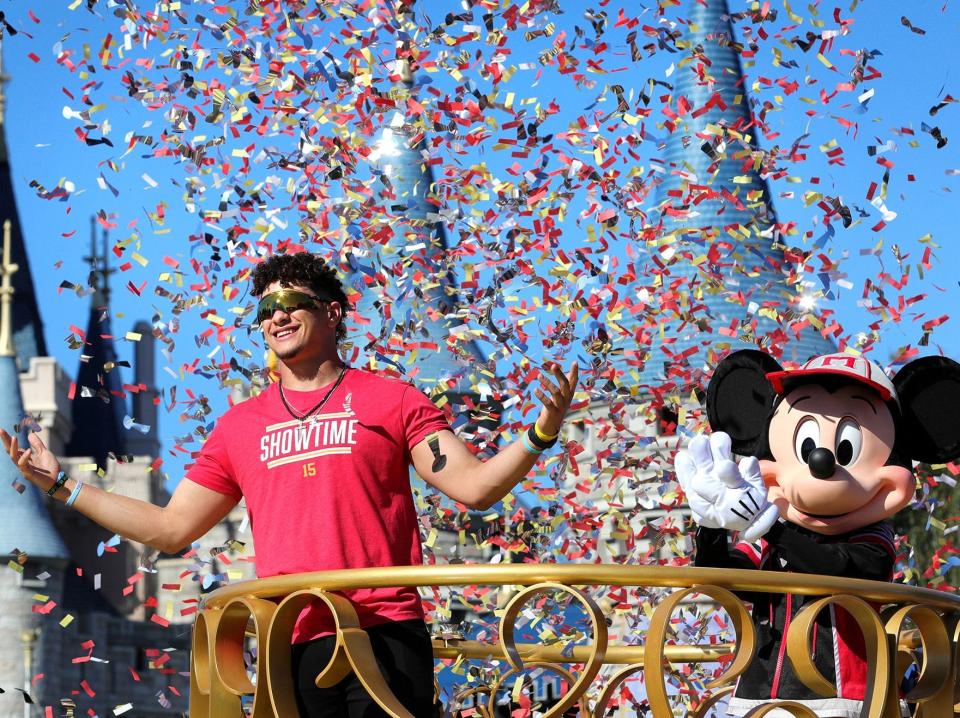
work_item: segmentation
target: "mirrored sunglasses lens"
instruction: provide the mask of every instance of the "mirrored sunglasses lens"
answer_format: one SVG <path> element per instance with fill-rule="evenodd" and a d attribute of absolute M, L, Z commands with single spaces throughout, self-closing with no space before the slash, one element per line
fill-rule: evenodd
<path fill-rule="evenodd" d="M 257 314 L 257 322 L 261 323 L 271 317 L 275 311 L 277 306 L 276 298 L 272 296 L 266 296 L 261 299 L 258 305 Z"/>
<path fill-rule="evenodd" d="M 313 309 L 317 307 L 316 301 L 308 295 L 302 294 L 297 294 L 291 296 L 287 303 L 287 306 L 291 307 L 291 311 L 295 309 Z"/>
<path fill-rule="evenodd" d="M 272 317 L 277 309 L 287 313 L 302 309 L 311 309 L 316 306 L 314 301 L 310 296 L 300 292 L 278 292 L 262 298 L 258 306 L 257 319 L 260 323 Z"/>

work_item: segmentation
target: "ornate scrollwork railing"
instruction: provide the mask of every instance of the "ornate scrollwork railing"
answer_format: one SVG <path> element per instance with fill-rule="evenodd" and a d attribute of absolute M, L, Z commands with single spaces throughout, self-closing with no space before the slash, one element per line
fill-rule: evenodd
<path fill-rule="evenodd" d="M 224 587 L 209 595 L 195 623 L 191 669 L 190 717 L 195 718 L 237 718 L 246 712 L 254 718 L 291 718 L 297 715 L 293 693 L 290 643 L 295 620 L 307 602 L 323 601 L 333 614 L 337 632 L 335 655 L 316 679 L 318 686 L 333 685 L 352 671 L 389 715 L 406 718 L 410 715 L 391 693 L 374 659 L 369 641 L 350 602 L 335 592 L 347 589 L 392 586 L 523 586 L 500 612 L 499 643 L 434 640 L 436 659 L 501 659 L 508 666 L 488 684 L 468 687 L 455 696 L 454 704 L 467 697 L 476 702 L 475 714 L 491 718 L 495 696 L 509 690 L 523 672 L 535 668 L 556 673 L 568 688 L 544 715 L 558 717 L 578 704 L 582 718 L 604 717 L 617 691 L 631 678 L 642 677 L 651 714 L 655 718 L 685 715 L 701 718 L 730 691 L 738 676 L 747 668 L 755 652 L 754 628 L 747 607 L 735 592 L 789 593 L 823 597 L 802 609 L 787 631 L 787 653 L 801 681 L 823 696 L 835 695 L 835 688 L 815 667 L 808 649 L 818 613 L 836 606 L 845 609 L 860 627 L 866 648 L 868 679 L 861 718 L 899 718 L 901 699 L 911 706 L 913 718 L 946 718 L 960 715 L 960 596 L 901 585 L 852 579 L 768 572 L 695 568 L 627 567 L 617 565 L 525 564 L 426 566 L 332 571 L 264 579 Z M 649 623 L 640 645 L 608 645 L 607 617 L 585 587 L 640 587 L 665 594 L 649 606 Z M 555 593 L 576 604 L 591 633 L 587 645 L 517 643 L 517 620 Z M 724 609 L 736 639 L 729 643 L 679 644 L 672 637 L 671 624 L 695 595 Z M 685 680 L 671 666 L 720 662 L 723 672 L 702 684 L 703 691 L 670 689 L 671 683 Z M 800 704 L 782 701 L 756 708 L 750 718 L 760 718 L 778 707 L 797 718 L 815 715 Z M 900 694 L 901 679 L 912 662 L 918 669 L 918 677 L 906 696 Z M 253 668 L 243 659 L 247 639 L 255 641 L 259 654 Z"/>

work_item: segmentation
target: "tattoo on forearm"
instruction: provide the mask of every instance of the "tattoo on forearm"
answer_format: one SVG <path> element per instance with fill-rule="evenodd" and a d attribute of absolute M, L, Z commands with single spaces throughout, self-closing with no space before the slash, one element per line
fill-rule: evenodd
<path fill-rule="evenodd" d="M 434 457 L 434 461 L 432 466 L 432 470 L 435 474 L 440 471 L 445 467 L 447 459 L 440 451 L 439 442 L 439 434 L 435 432 L 431 434 L 427 437 L 428 445 Z"/>

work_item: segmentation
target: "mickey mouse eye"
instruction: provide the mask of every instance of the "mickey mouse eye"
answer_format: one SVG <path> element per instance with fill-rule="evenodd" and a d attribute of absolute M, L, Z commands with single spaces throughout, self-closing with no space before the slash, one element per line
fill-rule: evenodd
<path fill-rule="evenodd" d="M 860 454 L 862 446 L 862 434 L 860 426 L 852 419 L 844 419 L 840 422 L 836 436 L 836 448 L 835 453 L 837 461 L 840 465 L 847 466 L 855 462 Z"/>
<path fill-rule="evenodd" d="M 820 439 L 820 430 L 817 421 L 811 417 L 807 417 L 801 421 L 797 428 L 795 436 L 795 451 L 796 455 L 803 463 L 807 463 L 811 452 L 818 447 Z"/>

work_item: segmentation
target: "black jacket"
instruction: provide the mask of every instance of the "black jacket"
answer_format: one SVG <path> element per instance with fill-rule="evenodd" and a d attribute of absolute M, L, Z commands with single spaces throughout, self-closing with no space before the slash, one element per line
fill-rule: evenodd
<path fill-rule="evenodd" d="M 726 530 L 699 527 L 696 538 L 695 566 L 783 571 L 886 581 L 891 580 L 895 559 L 894 536 L 889 522 L 874 523 L 850 533 L 836 536 L 820 535 L 781 519 L 755 544 L 740 543 L 730 550 Z M 756 593 L 741 596 L 753 603 L 753 617 L 757 632 L 757 654 L 738 684 L 734 696 L 748 700 L 823 700 L 799 681 L 786 654 L 784 637 L 794 616 L 805 605 L 820 597 Z M 813 641 L 815 664 L 826 679 L 836 685 L 840 699 L 863 700 L 867 669 L 862 637 L 851 616 L 840 608 L 820 612 Z"/>

